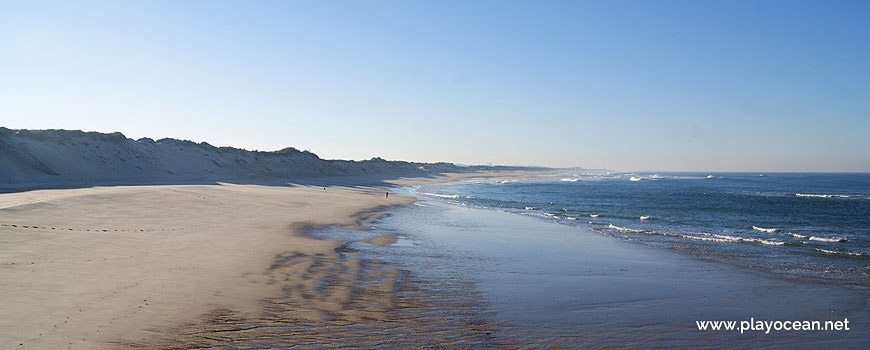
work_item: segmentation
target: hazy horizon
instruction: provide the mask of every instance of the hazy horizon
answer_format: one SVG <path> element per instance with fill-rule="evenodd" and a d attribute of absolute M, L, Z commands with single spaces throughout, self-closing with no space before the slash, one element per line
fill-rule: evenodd
<path fill-rule="evenodd" d="M 133 139 L 168 137 L 248 149 L 273 150 L 291 146 L 330 159 L 389 159 L 428 162 L 592 168 L 630 171 L 765 172 L 870 172 L 870 39 L 870 3 L 797 1 L 741 2 L 487 2 L 210 2 L 0 2 L 0 97 L 1 125 L 13 129 L 71 129 L 121 133 Z"/>

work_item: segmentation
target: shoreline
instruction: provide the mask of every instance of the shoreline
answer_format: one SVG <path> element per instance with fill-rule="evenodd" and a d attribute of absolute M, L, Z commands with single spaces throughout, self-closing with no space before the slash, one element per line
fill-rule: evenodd
<path fill-rule="evenodd" d="M 528 199 L 519 200 L 511 197 L 501 202 L 481 188 L 470 190 L 461 186 L 450 188 L 465 181 L 425 186 L 418 194 L 421 198 L 465 208 L 475 208 L 537 218 L 546 222 L 593 231 L 599 235 L 640 245 L 669 250 L 681 255 L 690 256 L 703 261 L 730 265 L 792 281 L 805 281 L 821 284 L 834 284 L 867 290 L 868 284 L 866 269 L 847 271 L 830 269 L 839 273 L 826 274 L 826 269 L 799 270 L 797 265 L 759 263 L 758 259 L 752 260 L 749 255 L 743 256 L 737 249 L 754 249 L 769 248 L 771 254 L 802 254 L 807 252 L 790 250 L 778 251 L 772 249 L 790 249 L 806 246 L 820 248 L 808 254 L 827 253 L 823 257 L 835 261 L 849 261 L 856 264 L 867 259 L 867 253 L 853 253 L 836 255 L 823 249 L 830 249 L 840 252 L 851 248 L 820 246 L 814 237 L 802 242 L 787 241 L 781 244 L 782 237 L 806 238 L 813 235 L 825 237 L 825 233 L 807 233 L 803 231 L 793 231 L 788 228 L 775 229 L 776 233 L 761 238 L 741 236 L 740 226 L 728 226 L 735 229 L 738 233 L 721 233 L 714 228 L 689 228 L 682 231 L 676 231 L 643 225 L 652 222 L 675 220 L 667 217 L 656 217 L 646 222 L 643 216 L 626 216 L 622 214 L 605 213 L 598 219 L 599 213 L 587 207 L 578 209 L 570 204 L 560 203 L 557 208 L 564 206 L 571 209 L 555 209 Z M 722 250 L 709 250 L 699 244 L 692 246 L 696 242 L 706 243 L 707 237 L 698 235 L 712 236 L 710 240 L 722 244 L 714 247 Z M 862 241 L 861 236 L 854 240 L 850 238 L 837 241 L 825 241 L 835 243 Z M 654 239 L 662 237 L 666 238 L 677 237 L 684 240 L 673 239 L 669 241 Z M 483 197 L 478 197 L 470 191 L 481 191 Z M 778 242 L 769 245 L 764 239 L 771 239 Z M 644 215 L 644 208 L 635 211 Z M 523 210 L 522 203 L 530 203 Z M 804 236 L 790 233 L 791 232 L 800 232 Z M 761 231 L 756 226 L 751 226 L 756 231 Z M 492 186 L 483 181 L 483 186 Z M 596 215 L 587 216 L 590 211 Z M 475 181 L 470 183 L 478 184 L 482 182 Z M 838 236 L 834 232 L 828 235 Z M 713 232 L 721 235 L 706 233 Z M 811 273 L 821 271 L 825 273 Z"/>
<path fill-rule="evenodd" d="M 382 207 L 412 204 L 417 199 L 401 196 L 381 197 L 386 187 L 359 184 L 359 179 L 330 178 L 327 187 L 307 185 L 264 186 L 227 184 L 207 185 L 124 186 L 26 191 L 0 195 L 0 218 L 5 248 L 0 254 L 0 297 L 4 318 L 0 327 L 3 347 L 20 348 L 168 347 L 173 341 L 158 345 L 151 342 L 174 329 L 200 330 L 203 320 L 216 320 L 220 310 L 251 316 L 263 312 L 263 301 L 276 295 L 289 285 L 304 286 L 313 282 L 292 267 L 282 278 L 275 277 L 275 262 L 297 253 L 312 257 L 333 255 L 340 242 L 314 239 L 301 234 L 303 227 L 358 224 L 360 215 Z M 439 178 L 399 178 L 388 182 L 388 187 L 447 181 L 472 176 L 526 176 L 540 172 L 451 173 Z M 320 300 L 325 305 L 341 305 L 341 300 Z M 319 319 L 315 313 L 304 318 Z"/>
<path fill-rule="evenodd" d="M 698 259 L 692 256 L 606 237 L 595 232 L 504 212 L 451 205 L 431 198 L 420 206 L 393 208 L 376 231 L 366 235 L 400 232 L 402 243 L 392 248 L 397 260 L 407 261 L 418 272 L 437 277 L 439 273 L 470 280 L 486 302 L 485 311 L 494 313 L 490 320 L 499 324 L 502 336 L 510 337 L 520 328 L 523 336 L 519 343 L 544 347 L 550 344 L 574 344 L 568 347 L 654 347 L 668 346 L 726 348 L 751 346 L 755 341 L 772 348 L 811 344 L 837 344 L 851 348 L 866 340 L 870 331 L 863 320 L 869 315 L 864 307 L 867 291 L 843 285 L 830 286 L 809 281 L 786 280 L 767 272 Z M 845 316 L 853 323 L 851 332 L 780 332 L 773 336 L 752 332 L 745 334 L 696 330 L 694 320 L 747 320 L 751 317 L 768 320 L 842 320 Z M 347 231 L 336 236 L 360 234 Z"/>
<path fill-rule="evenodd" d="M 688 305 L 695 305 L 705 319 L 742 319 L 739 310 L 753 310 L 752 316 L 816 317 L 826 304 L 852 317 L 867 314 L 854 308 L 856 292 L 848 286 L 825 287 L 813 281 L 792 281 L 772 273 L 619 240 L 572 227 L 488 209 L 456 207 L 442 215 L 410 204 L 442 201 L 404 195 L 412 186 L 489 177 L 504 178 L 537 176 L 543 172 L 457 173 L 437 178 L 397 178 L 380 187 L 381 179 L 334 178 L 316 183 L 270 186 L 230 184 L 210 185 L 133 186 L 31 191 L 0 195 L 0 237 L 9 249 L 0 252 L 0 311 L 11 316 L 0 320 L 0 348 L 110 348 L 177 349 L 200 347 L 262 348 L 300 345 L 405 348 L 412 345 L 502 348 L 537 345 L 546 346 L 658 344 L 631 333 L 634 326 L 659 329 L 683 344 L 697 344 L 687 329 L 653 322 L 643 313 L 617 311 L 639 308 L 687 318 L 696 316 Z M 477 249 L 488 254 L 493 247 L 508 247 L 511 258 L 529 256 L 523 244 L 542 244 L 556 236 L 584 243 L 567 252 L 570 242 L 544 248 L 557 250 L 527 261 L 509 274 L 483 268 L 488 258 L 472 254 L 458 258 L 484 264 L 434 275 L 418 270 L 436 267 L 408 260 L 409 235 L 428 226 L 429 232 L 460 232 L 441 243 L 468 244 L 467 229 L 475 230 Z M 565 299 L 562 307 L 548 311 L 547 296 L 521 301 L 534 293 L 532 284 L 561 290 L 550 303 L 572 291 L 592 291 L 581 299 Z M 543 321 L 569 311 L 572 324 L 538 325 L 539 320 L 522 316 L 527 310 L 536 310 Z M 765 290 L 789 290 L 777 298 L 743 288 L 741 283 L 758 284 Z M 459 228 L 428 222 L 462 213 Z M 740 343 L 755 337 L 737 339 L 724 333 L 708 333 L 708 339 Z M 448 250 L 423 254 L 447 265 L 453 264 Z M 549 266 L 584 266 L 583 271 L 561 270 L 547 279 Z M 401 226 L 392 226 L 409 212 L 424 215 Z M 789 310 L 789 302 L 800 303 L 815 311 L 806 313 Z M 848 344 L 868 331 L 856 318 L 860 330 L 842 341 Z M 516 233 L 540 230 L 543 235 L 537 241 Z M 640 261 L 671 266 L 661 270 L 636 264 Z M 589 284 L 562 284 L 571 275 Z M 701 302 L 708 297 L 726 300 L 724 305 Z M 556 258 L 589 255 L 567 264 Z M 792 289 L 804 289 L 823 298 L 817 300 Z M 348 232 L 348 237 L 323 235 L 325 231 Z M 666 292 L 668 283 L 680 286 L 682 292 Z M 526 268 L 545 270 L 522 277 Z M 771 303 L 763 307 L 750 302 L 753 298 Z M 798 342 L 789 334 L 780 345 Z M 740 290 L 736 297 L 720 290 Z M 683 271 L 678 265 L 697 265 Z"/>

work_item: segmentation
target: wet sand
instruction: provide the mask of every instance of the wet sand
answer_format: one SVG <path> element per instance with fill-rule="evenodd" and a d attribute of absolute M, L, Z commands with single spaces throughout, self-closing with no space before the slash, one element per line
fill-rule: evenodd
<path fill-rule="evenodd" d="M 471 301 L 418 292 L 422 283 L 406 276 L 394 266 L 340 255 L 343 242 L 315 239 L 301 233 L 307 227 L 337 225 L 361 228 L 378 217 L 358 214 L 380 208 L 412 203 L 414 198 L 382 194 L 387 188 L 367 186 L 358 179 L 328 178 L 322 184 L 312 180 L 306 186 L 206 185 L 126 186 L 34 191 L 0 194 L 0 315 L 0 349 L 186 348 L 222 344 L 232 347 L 258 347 L 256 340 L 292 326 L 293 334 L 283 333 L 287 344 L 371 344 L 390 341 L 395 335 L 427 329 L 425 313 L 457 313 L 456 325 L 429 332 L 433 344 L 441 342 L 438 334 L 471 343 L 470 338 L 485 337 L 486 333 L 472 325 L 482 324 L 470 309 L 447 307 L 445 303 L 474 307 Z M 486 174 L 461 174 L 436 178 L 394 180 L 396 184 L 432 182 Z M 449 330 L 470 329 L 463 335 Z"/>
<path fill-rule="evenodd" d="M 870 291 L 856 286 L 823 284 L 808 280 L 798 280 L 730 264 L 705 260 L 673 251 L 607 237 L 586 229 L 558 224 L 536 217 L 450 205 L 437 200 L 428 200 L 409 207 L 395 208 L 370 231 L 353 231 L 337 227 L 320 235 L 365 243 L 368 238 L 399 231 L 398 243 L 384 247 L 367 244 L 352 244 L 348 246 L 402 266 L 422 279 L 460 281 L 473 284 L 489 321 L 496 326 L 493 335 L 501 341 L 537 348 L 561 345 L 567 348 L 762 348 L 777 349 L 834 347 L 845 349 L 861 349 L 870 341 L 869 310 Z M 699 331 L 694 321 L 715 320 L 750 320 L 850 320 L 850 331 L 774 331 L 769 334 L 757 331 Z"/>

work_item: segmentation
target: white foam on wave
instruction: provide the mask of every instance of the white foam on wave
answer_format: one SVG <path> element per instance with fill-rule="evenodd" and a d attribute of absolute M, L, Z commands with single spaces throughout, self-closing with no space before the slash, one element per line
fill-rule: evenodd
<path fill-rule="evenodd" d="M 753 224 L 752 229 L 754 230 L 769 233 L 774 233 L 778 231 L 778 229 L 774 228 L 766 228 L 755 226 Z"/>
<path fill-rule="evenodd" d="M 664 178 L 660 175 L 656 174 L 649 175 L 649 178 L 652 179 L 660 179 Z"/>
<path fill-rule="evenodd" d="M 590 214 L 589 216 L 592 218 L 596 218 L 599 217 L 599 214 Z"/>
<path fill-rule="evenodd" d="M 720 234 L 700 233 L 706 237 L 690 236 L 684 236 L 684 237 L 696 239 L 694 237 L 700 238 L 703 240 L 708 240 L 720 242 L 734 243 L 739 242 L 758 243 L 766 245 L 779 246 L 784 245 L 786 242 L 752 238 L 724 235 Z M 703 239 L 708 238 L 710 239 Z"/>
<path fill-rule="evenodd" d="M 860 256 L 867 256 L 863 253 L 859 252 L 841 251 L 838 251 L 823 249 L 816 248 L 815 250 L 816 250 L 823 253 L 835 255 L 841 255 Z"/>
<path fill-rule="evenodd" d="M 705 233 L 701 233 L 702 237 L 696 236 L 684 235 L 683 237 L 695 239 L 708 240 L 720 242 L 739 242 L 743 239 L 740 237 L 726 235 L 716 234 Z"/>
<path fill-rule="evenodd" d="M 536 216 L 551 219 L 561 219 L 562 217 L 558 215 L 552 213 L 548 213 L 544 212 L 545 213 L 537 212 L 524 212 L 520 214 L 523 214 L 532 216 Z"/>
<path fill-rule="evenodd" d="M 802 235 L 793 233 L 786 233 L 789 235 L 795 238 L 804 238 L 808 237 L 806 235 Z"/>
<path fill-rule="evenodd" d="M 785 244 L 785 242 L 772 240 L 768 240 L 753 238 L 733 236 L 721 234 L 705 233 L 702 232 L 697 235 L 672 233 L 664 232 L 638 230 L 617 226 L 610 224 L 608 228 L 622 232 L 646 233 L 646 234 L 695 240 L 722 243 L 755 243 L 773 246 L 781 246 Z"/>
<path fill-rule="evenodd" d="M 707 175 L 706 177 L 707 179 L 711 179 L 715 177 L 712 175 Z"/>
<path fill-rule="evenodd" d="M 641 181 L 642 179 L 643 178 L 632 176 L 629 179 L 629 181 L 633 181 L 633 182 L 637 181 Z"/>
<path fill-rule="evenodd" d="M 834 194 L 821 194 L 799 193 L 795 193 L 796 198 L 797 197 L 801 197 L 820 198 L 849 198 L 854 197 L 850 195 Z"/>
<path fill-rule="evenodd" d="M 758 239 L 753 239 L 752 241 L 766 245 L 781 246 L 785 244 L 785 242 L 777 241 L 766 240 Z"/>
<path fill-rule="evenodd" d="M 823 242 L 835 243 L 840 242 L 846 241 L 846 239 L 841 237 L 823 237 L 811 236 L 810 235 L 809 240 Z"/>
<path fill-rule="evenodd" d="M 650 218 L 650 216 L 640 216 L 639 219 L 642 220 L 649 220 Z"/>
<path fill-rule="evenodd" d="M 576 182 L 580 179 L 578 178 L 563 178 L 559 180 L 565 182 Z"/>
<path fill-rule="evenodd" d="M 575 217 L 567 217 L 568 220 L 577 220 L 577 218 Z"/>
<path fill-rule="evenodd" d="M 551 218 L 555 215 L 547 213 L 525 212 L 521 213 L 523 214 L 533 216 L 541 217 L 546 218 Z"/>
<path fill-rule="evenodd" d="M 423 195 L 441 198 L 457 199 L 461 196 L 455 194 L 451 195 L 442 194 L 432 193 L 422 193 Z"/>
<path fill-rule="evenodd" d="M 528 210 L 534 210 L 538 208 L 531 206 L 527 206 L 523 209 Z"/>
<path fill-rule="evenodd" d="M 629 232 L 640 233 L 645 231 L 641 230 L 640 230 L 622 227 L 614 225 L 612 223 L 610 224 L 609 224 L 608 228 L 623 232 Z"/>

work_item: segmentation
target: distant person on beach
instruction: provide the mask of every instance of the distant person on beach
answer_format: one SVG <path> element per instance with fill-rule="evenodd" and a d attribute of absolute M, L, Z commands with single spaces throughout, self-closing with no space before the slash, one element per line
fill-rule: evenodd
<path fill-rule="evenodd" d="M 388 200 L 389 196 L 389 192 L 386 192 L 385 194 L 385 198 L 387 198 Z"/>

